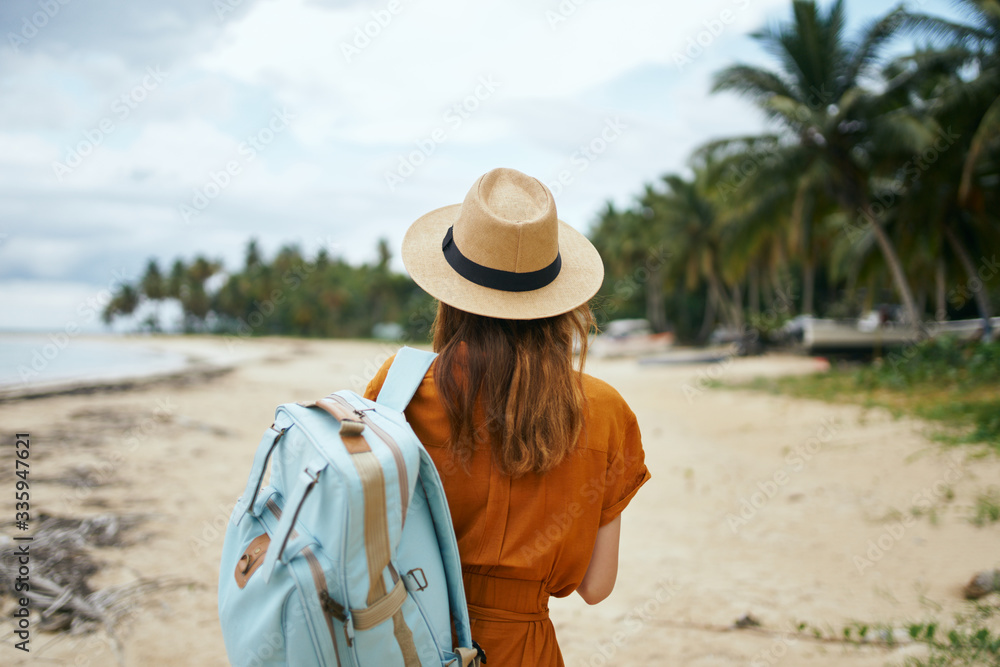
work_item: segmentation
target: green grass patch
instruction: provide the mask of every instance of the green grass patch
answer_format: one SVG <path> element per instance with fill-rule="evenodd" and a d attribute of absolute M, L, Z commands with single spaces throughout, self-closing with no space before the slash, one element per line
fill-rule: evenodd
<path fill-rule="evenodd" d="M 995 487 L 991 487 L 988 491 L 977 496 L 974 507 L 974 511 L 971 521 L 974 525 L 981 527 L 1000 521 L 1000 491 Z"/>
<path fill-rule="evenodd" d="M 975 604 L 971 610 L 958 615 L 950 627 L 943 628 L 936 622 L 910 624 L 907 629 L 911 638 L 915 641 L 926 645 L 928 654 L 925 658 L 909 657 L 904 662 L 905 667 L 953 667 L 979 665 L 985 667 L 1000 667 L 1000 632 L 997 628 L 997 622 L 1000 617 L 1000 603 L 994 600 Z"/>
<path fill-rule="evenodd" d="M 934 437 L 948 444 L 983 443 L 1000 455 L 1000 342 L 984 343 L 966 343 L 950 338 L 939 338 L 893 352 L 870 363 L 834 363 L 829 371 L 803 376 L 760 378 L 741 386 L 800 397 L 836 402 L 860 404 L 870 408 L 885 408 L 895 416 L 910 415 L 938 423 L 943 427 Z"/>
<path fill-rule="evenodd" d="M 890 650 L 906 644 L 924 645 L 921 654 L 903 658 L 902 667 L 1000 667 L 1000 600 L 993 596 L 970 604 L 947 620 L 933 618 L 899 625 L 881 622 L 872 623 L 853 621 L 838 629 L 831 626 L 819 627 L 804 621 L 797 625 L 797 635 L 804 639 L 825 643 L 837 643 L 852 646 L 875 646 Z"/>

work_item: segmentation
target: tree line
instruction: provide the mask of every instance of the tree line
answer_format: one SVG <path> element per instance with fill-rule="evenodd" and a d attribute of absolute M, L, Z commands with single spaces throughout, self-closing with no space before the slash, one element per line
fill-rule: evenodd
<path fill-rule="evenodd" d="M 740 96 L 768 117 L 770 132 L 758 135 L 725 138 L 702 145 L 690 157 L 687 169 L 646 185 L 629 208 L 606 205 L 591 236 L 610 266 L 603 291 L 614 312 L 647 317 L 656 329 L 675 328 L 682 339 L 704 340 L 717 324 L 737 330 L 791 295 L 794 312 L 834 317 L 856 316 L 881 303 L 900 302 L 901 320 L 920 324 L 935 319 L 982 316 L 986 330 L 998 298 L 996 253 L 1000 228 L 1000 1 L 959 0 L 960 22 L 898 8 L 848 34 L 843 0 L 825 10 L 813 2 L 793 1 L 790 18 L 751 35 L 774 61 L 771 68 L 736 63 L 714 74 L 713 91 Z M 921 46 L 903 57 L 886 58 L 885 51 L 901 36 L 917 37 Z M 644 266 L 642 289 L 630 289 L 632 281 L 637 266 Z"/>
<path fill-rule="evenodd" d="M 879 304 L 900 302 L 900 319 L 917 324 L 949 318 L 982 317 L 987 331 L 1000 297 L 995 249 L 1000 241 L 1000 0 L 956 0 L 964 19 L 955 21 L 898 8 L 848 34 L 843 0 L 824 9 L 810 0 L 793 0 L 790 18 L 752 34 L 775 64 L 770 68 L 736 63 L 714 74 L 713 91 L 738 95 L 767 116 L 770 132 L 711 141 L 692 152 L 686 169 L 645 185 L 629 207 L 606 204 L 589 234 L 607 264 L 605 282 L 595 304 L 599 319 L 645 316 L 656 330 L 673 329 L 681 341 L 704 341 L 715 327 L 771 326 L 797 313 L 831 317 L 857 316 Z M 236 332 L 242 335 L 369 336 L 378 323 L 395 322 L 408 337 L 427 339 L 434 302 L 407 277 L 390 271 L 388 245 L 382 240 L 375 265 L 352 266 L 322 250 L 310 260 L 295 246 L 283 247 L 269 263 L 251 240 L 242 270 L 224 275 L 221 263 L 198 256 L 188 264 L 179 259 L 165 272 L 152 259 L 137 284 L 122 286 L 104 311 L 105 321 L 135 312 L 142 302 L 179 301 L 186 331 Z M 916 37 L 920 46 L 904 56 L 886 57 L 887 50 L 901 37 Z M 154 329 L 160 326 L 154 312 L 142 325 Z"/>
<path fill-rule="evenodd" d="M 183 331 L 188 332 L 217 333 L 242 336 L 289 335 L 312 337 L 370 337 L 378 324 L 399 323 L 400 327 L 388 335 L 427 339 L 435 302 L 406 276 L 390 271 L 391 254 L 386 240 L 378 241 L 378 260 L 372 264 L 352 265 L 322 249 L 310 259 L 295 245 L 284 246 L 269 262 L 262 256 L 257 241 L 251 240 L 246 247 L 244 263 L 239 271 L 225 272 L 221 262 L 199 256 L 187 263 L 180 259 L 175 260 L 168 271 L 162 271 L 156 260 L 150 259 L 139 281 L 119 287 L 103 312 L 104 320 L 109 323 L 117 317 L 136 314 L 145 301 L 150 303 L 139 326 L 144 329 L 158 332 L 163 327 L 156 305 L 169 300 L 180 304 Z"/>

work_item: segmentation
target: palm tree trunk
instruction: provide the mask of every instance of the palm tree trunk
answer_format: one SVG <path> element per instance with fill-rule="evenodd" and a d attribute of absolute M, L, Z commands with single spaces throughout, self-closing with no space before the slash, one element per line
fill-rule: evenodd
<path fill-rule="evenodd" d="M 769 312 L 774 310 L 774 293 L 779 281 L 771 274 L 768 278 L 765 285 L 763 286 L 762 293 L 764 305 Z"/>
<path fill-rule="evenodd" d="M 970 281 L 979 280 L 972 257 L 951 228 L 946 226 L 944 232 L 946 237 L 968 276 Z M 983 320 L 983 339 L 989 341 L 992 337 L 991 309 L 988 296 L 985 287 L 981 285 L 980 289 L 973 292 L 980 315 Z"/>
<path fill-rule="evenodd" d="M 738 282 L 733 285 L 732 291 L 733 303 L 732 301 L 733 311 L 733 324 L 738 329 L 742 329 L 743 323 L 743 304 L 742 285 Z"/>
<path fill-rule="evenodd" d="M 917 329 L 918 334 L 921 338 L 927 334 L 915 302 L 912 291 L 906 277 L 899 257 L 892 243 L 881 224 L 873 213 L 869 201 L 865 198 L 862 209 L 872 222 L 872 226 L 875 237 L 903 303 L 907 318 L 912 325 Z"/>
<path fill-rule="evenodd" d="M 803 290 L 802 313 L 808 315 L 814 313 L 814 295 L 815 273 L 815 266 L 812 257 L 808 255 L 803 259 Z"/>
<path fill-rule="evenodd" d="M 749 268 L 748 277 L 748 307 L 752 316 L 760 316 L 760 273 L 759 268 L 755 263 Z"/>
<path fill-rule="evenodd" d="M 725 325 L 734 325 L 734 319 L 733 306 L 729 301 L 727 296 L 725 287 L 720 279 L 713 271 L 708 276 L 710 290 L 713 292 L 717 302 L 717 308 L 721 312 Z"/>
<path fill-rule="evenodd" d="M 664 331 L 667 327 L 664 302 L 662 291 L 662 268 L 658 266 L 650 269 L 649 279 L 646 285 L 646 316 L 654 331 L 659 332 Z"/>
<path fill-rule="evenodd" d="M 943 256 L 939 255 L 935 269 L 935 317 L 936 321 L 941 322 L 945 320 L 947 316 L 945 274 L 945 264 Z"/>
<path fill-rule="evenodd" d="M 704 342 L 710 334 L 716 318 L 717 300 L 716 292 L 710 284 L 707 290 L 707 299 L 703 322 L 701 329 L 698 335 L 698 340 Z"/>

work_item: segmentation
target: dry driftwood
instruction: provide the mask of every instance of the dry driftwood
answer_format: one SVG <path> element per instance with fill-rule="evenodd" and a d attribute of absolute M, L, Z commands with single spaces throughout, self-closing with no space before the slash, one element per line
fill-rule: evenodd
<path fill-rule="evenodd" d="M 190 583 L 179 579 L 140 579 L 124 584 L 93 590 L 87 580 L 99 570 L 100 565 L 90 551 L 95 547 L 121 546 L 128 543 L 127 533 L 144 518 L 139 515 L 119 515 L 107 514 L 82 519 L 50 517 L 42 521 L 31 542 L 15 542 L 8 537 L 0 536 L 0 595 L 15 595 L 14 586 L 18 573 L 17 551 L 22 545 L 29 544 L 30 564 L 30 590 L 17 594 L 29 597 L 33 609 L 40 611 L 37 630 L 73 635 L 105 629 L 119 664 L 125 664 L 119 629 L 138 609 L 145 595 L 155 590 L 183 586 Z"/>

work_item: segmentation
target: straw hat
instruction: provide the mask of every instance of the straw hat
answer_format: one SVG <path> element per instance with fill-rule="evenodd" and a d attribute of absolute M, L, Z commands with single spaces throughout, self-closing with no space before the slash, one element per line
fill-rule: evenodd
<path fill-rule="evenodd" d="M 439 300 L 463 311 L 498 318 L 526 320 L 553 316 L 567 312 L 588 301 L 601 287 L 604 272 L 603 263 L 597 251 L 587 238 L 557 217 L 553 196 L 547 187 L 538 180 L 513 169 L 502 168 L 491 171 L 479 178 L 469 191 L 463 203 L 442 207 L 422 216 L 410 226 L 403 241 L 402 257 L 409 274 L 420 287 Z"/>

